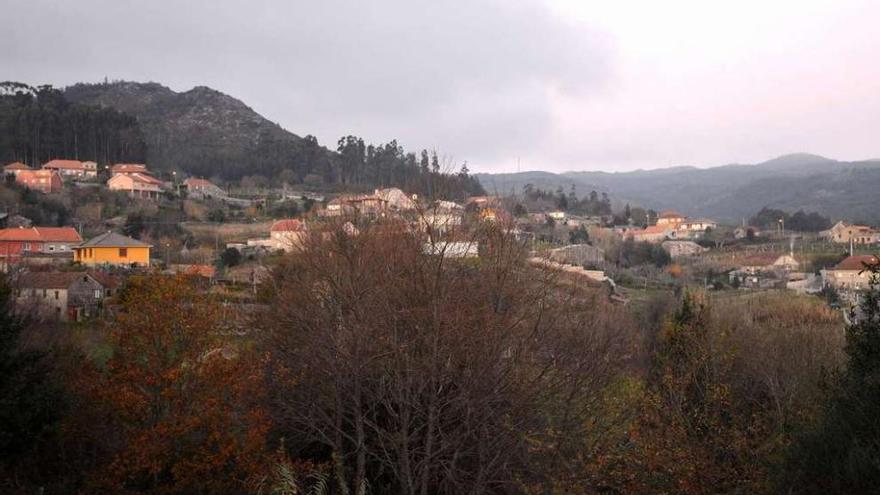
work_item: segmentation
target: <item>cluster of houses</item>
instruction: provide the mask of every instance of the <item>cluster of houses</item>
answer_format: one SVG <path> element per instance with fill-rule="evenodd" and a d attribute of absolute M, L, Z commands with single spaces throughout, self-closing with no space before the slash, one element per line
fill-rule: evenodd
<path fill-rule="evenodd" d="M 880 244 L 880 230 L 868 226 L 849 224 L 843 221 L 839 221 L 829 229 L 820 233 L 820 237 L 834 243 L 842 244 L 871 245 Z"/>
<path fill-rule="evenodd" d="M 123 279 L 113 271 L 150 266 L 150 245 L 115 233 L 106 233 L 85 241 L 73 227 L 18 227 L 0 229 L 0 268 L 10 276 L 16 289 L 16 304 L 32 308 L 36 315 L 61 321 L 78 321 L 97 314 L 106 299 L 114 296 Z M 77 262 L 86 271 L 70 271 L 71 262 Z"/>
<path fill-rule="evenodd" d="M 712 220 L 700 218 L 693 219 L 674 211 L 664 211 L 659 214 L 655 225 L 648 226 L 642 229 L 633 229 L 629 228 L 621 229 L 624 237 L 631 238 L 637 242 L 662 243 L 668 240 L 689 240 L 700 239 L 708 232 L 717 228 L 719 224 Z"/>
<path fill-rule="evenodd" d="M 451 201 L 440 200 L 427 205 L 422 204 L 416 195 L 408 195 L 398 188 L 376 189 L 372 194 L 343 194 L 331 200 L 323 207 L 319 207 L 315 212 L 317 220 L 338 217 L 347 218 L 360 217 L 373 219 L 380 218 L 396 218 L 421 231 L 431 231 L 439 236 L 449 235 L 462 225 L 466 209 L 472 205 L 479 213 L 478 217 L 483 221 L 497 221 L 501 216 L 501 210 L 483 197 L 470 198 L 465 206 Z M 258 254 L 282 251 L 289 252 L 299 247 L 314 224 L 302 219 L 283 219 L 273 222 L 266 236 L 250 238 L 240 242 L 227 243 L 227 248 L 234 248 L 245 254 Z M 467 242 L 460 242 L 455 239 L 442 239 L 434 246 L 426 247 L 426 252 L 437 253 L 449 257 L 472 257 L 477 255 L 477 247 Z M 343 223 L 343 229 L 350 235 L 357 235 L 357 227 L 350 221 Z"/>
<path fill-rule="evenodd" d="M 832 288 L 841 293 L 853 295 L 869 288 L 872 273 L 865 267 L 878 264 L 877 258 L 872 255 L 858 255 L 850 254 L 832 267 L 819 270 L 818 274 L 806 271 L 807 263 L 798 259 L 794 254 L 752 253 L 734 261 L 738 268 L 731 270 L 728 274 L 731 281 L 742 287 L 763 289 L 780 288 L 787 288 L 799 293 L 818 293 L 827 288 Z"/>
<path fill-rule="evenodd" d="M 78 181 L 96 180 L 98 176 L 98 167 L 97 162 L 61 159 L 53 159 L 46 163 L 39 169 L 34 169 L 20 162 L 8 163 L 4 168 L 6 175 L 13 178 L 18 183 L 30 189 L 47 194 L 53 194 L 61 192 L 65 180 Z M 144 164 L 119 163 L 109 167 L 110 177 L 105 184 L 110 190 L 127 192 L 131 197 L 150 200 L 159 199 L 163 191 L 173 189 L 177 185 L 164 182 L 153 176 Z M 181 185 L 196 197 L 209 198 L 225 198 L 226 194 L 222 189 L 205 179 L 192 177 L 185 180 Z"/>
<path fill-rule="evenodd" d="M 150 245 L 122 235 L 109 232 L 84 241 L 74 227 L 17 227 L 0 229 L 0 267 L 7 273 L 14 266 L 49 266 L 76 262 L 86 266 L 148 267 L 150 263 Z"/>

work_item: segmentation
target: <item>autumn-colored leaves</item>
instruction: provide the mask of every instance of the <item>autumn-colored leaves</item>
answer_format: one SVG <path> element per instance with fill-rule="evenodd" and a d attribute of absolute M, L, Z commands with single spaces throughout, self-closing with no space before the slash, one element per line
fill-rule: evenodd
<path fill-rule="evenodd" d="M 261 366 L 252 353 L 229 337 L 225 308 L 200 294 L 186 279 L 154 276 L 133 280 L 122 298 L 122 309 L 107 330 L 114 353 L 103 369 L 93 369 L 78 387 L 98 425 L 94 425 L 101 435 L 91 439 L 104 453 L 85 485 L 101 492 L 178 493 L 233 493 L 241 490 L 246 481 L 269 467 L 266 443 L 269 424 L 262 402 Z"/>

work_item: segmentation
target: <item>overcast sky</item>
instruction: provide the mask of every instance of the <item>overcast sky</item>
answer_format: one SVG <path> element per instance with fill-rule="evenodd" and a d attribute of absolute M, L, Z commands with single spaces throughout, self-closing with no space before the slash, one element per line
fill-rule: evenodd
<path fill-rule="evenodd" d="M 609 1 L 569 0 L 382 0 L 258 1 L 0 0 L 4 17 L 4 46 L 0 53 L 0 79 L 61 86 L 112 79 L 160 82 L 180 92 L 204 84 L 239 98 L 267 118 L 300 135 L 313 134 L 331 148 L 342 134 L 355 134 L 377 143 L 395 138 L 409 150 L 432 148 L 478 171 L 545 170 L 625 170 L 683 165 L 711 166 L 734 162 L 753 163 L 785 153 L 804 151 L 844 159 L 880 158 L 880 0 Z"/>

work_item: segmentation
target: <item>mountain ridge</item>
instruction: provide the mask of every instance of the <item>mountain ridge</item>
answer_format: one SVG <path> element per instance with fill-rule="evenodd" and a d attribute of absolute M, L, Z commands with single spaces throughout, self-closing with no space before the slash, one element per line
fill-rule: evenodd
<path fill-rule="evenodd" d="M 617 204 L 625 203 L 658 209 L 675 209 L 694 216 L 710 216 L 723 221 L 739 223 L 743 217 L 750 216 L 765 206 L 791 210 L 803 209 L 828 215 L 834 218 L 880 223 L 880 185 L 880 162 L 874 160 L 842 161 L 807 153 L 791 153 L 753 164 L 730 164 L 707 168 L 681 167 L 623 172 L 574 171 L 557 174 L 550 172 L 523 172 L 516 174 L 476 174 L 486 190 L 506 193 L 519 192 L 527 182 L 536 187 L 555 190 L 559 186 L 568 191 L 573 185 L 582 196 L 590 190 L 608 193 Z"/>

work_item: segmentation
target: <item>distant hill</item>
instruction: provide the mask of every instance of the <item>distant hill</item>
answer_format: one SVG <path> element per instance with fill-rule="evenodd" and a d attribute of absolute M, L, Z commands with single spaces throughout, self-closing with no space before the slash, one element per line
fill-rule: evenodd
<path fill-rule="evenodd" d="M 215 90 L 201 86 L 179 93 L 157 83 L 116 82 L 100 84 L 77 84 L 64 89 L 65 98 L 75 103 L 111 108 L 136 117 L 148 144 L 147 161 L 156 169 L 180 168 L 196 175 L 235 178 L 250 174 L 275 175 L 285 168 L 304 170 L 309 153 L 326 155 L 327 150 L 321 147 L 312 150 L 302 137 L 287 131 L 263 117 L 239 100 Z"/>
<path fill-rule="evenodd" d="M 680 167 L 647 171 L 643 170 L 621 173 L 593 172 L 569 172 L 562 174 L 543 172 L 525 172 L 517 174 L 477 174 L 478 179 L 488 191 L 501 193 L 518 192 L 528 183 L 547 190 L 561 187 L 567 192 L 573 184 L 580 196 L 592 190 L 608 193 L 617 203 L 628 202 L 632 204 L 657 209 L 676 209 L 693 216 L 707 216 L 733 223 L 750 216 L 765 206 L 794 211 L 800 209 L 818 212 L 836 219 L 846 219 L 880 223 L 880 161 L 842 162 L 815 155 L 799 153 L 780 157 L 754 165 L 734 164 L 704 169 Z"/>
<path fill-rule="evenodd" d="M 379 145 L 370 144 L 355 136 L 343 136 L 335 149 L 326 149 L 312 135 L 301 137 L 266 119 L 242 102 L 221 92 L 202 86 L 183 92 L 176 92 L 159 83 L 121 82 L 95 84 L 78 84 L 65 88 L 62 96 L 74 104 L 85 107 L 111 110 L 135 118 L 146 145 L 146 162 L 155 170 L 182 170 L 190 174 L 236 181 L 245 176 L 261 176 L 264 182 L 281 181 L 308 184 L 312 187 L 330 190 L 367 190 L 378 187 L 399 187 L 412 193 L 458 199 L 484 192 L 478 183 L 464 168 L 457 174 L 442 173 L 436 154 L 407 152 L 395 140 Z"/>

